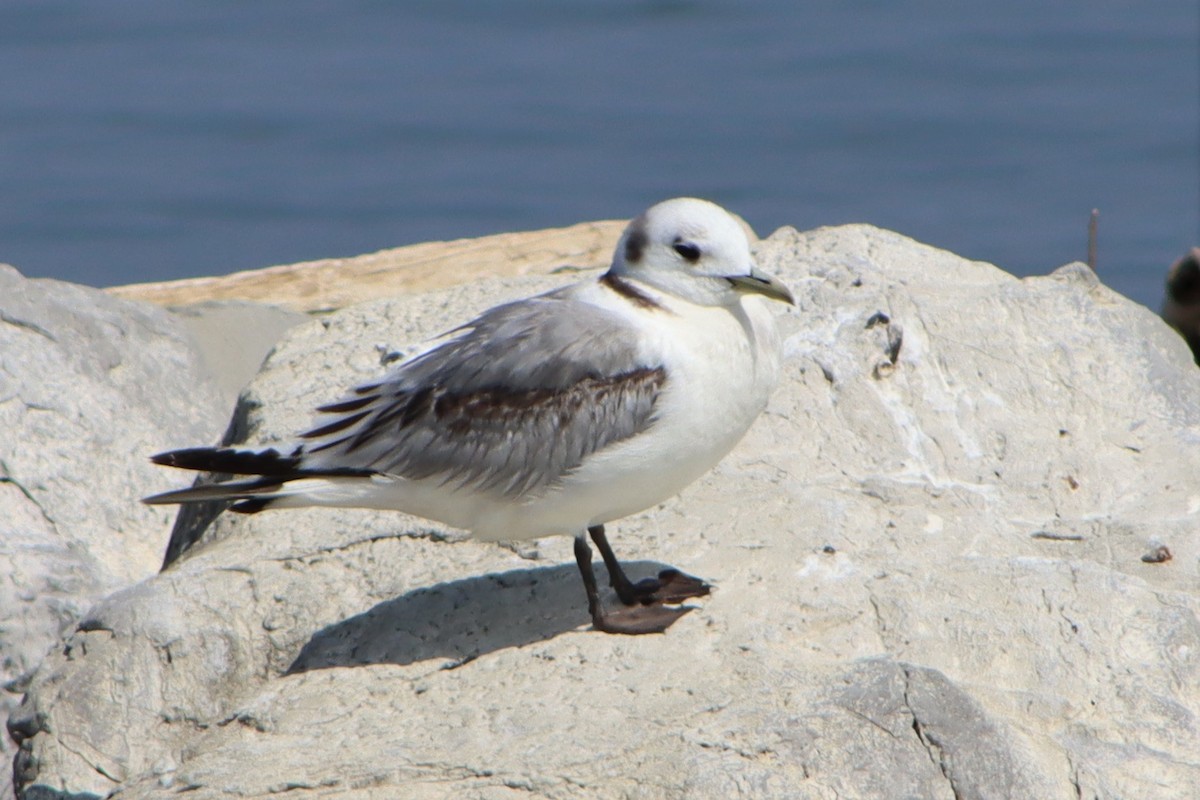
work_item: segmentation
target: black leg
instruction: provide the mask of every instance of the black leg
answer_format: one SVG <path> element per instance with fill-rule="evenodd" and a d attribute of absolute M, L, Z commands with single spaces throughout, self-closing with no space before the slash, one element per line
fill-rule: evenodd
<path fill-rule="evenodd" d="M 576 536 L 574 543 L 574 554 L 582 577 L 587 597 L 589 614 L 594 620 L 602 614 L 597 585 L 591 561 L 592 553 L 585 539 L 581 536 Z"/>
<path fill-rule="evenodd" d="M 624 605 L 664 603 L 679 603 L 689 598 L 707 596 L 712 588 L 704 581 L 671 568 L 661 570 L 657 578 L 647 578 L 634 583 L 629 580 L 609 544 L 603 525 L 589 527 L 588 532 L 600 552 L 610 576 L 610 584 Z M 578 557 L 578 543 L 576 551 Z"/>
<path fill-rule="evenodd" d="M 607 633 L 636 634 L 662 633 L 691 608 L 668 608 L 660 604 L 650 605 L 639 605 L 612 612 L 605 612 L 600 602 L 597 584 L 591 560 L 592 553 L 585 538 L 581 535 L 575 538 L 574 552 L 587 595 L 589 613 L 596 629 Z"/>

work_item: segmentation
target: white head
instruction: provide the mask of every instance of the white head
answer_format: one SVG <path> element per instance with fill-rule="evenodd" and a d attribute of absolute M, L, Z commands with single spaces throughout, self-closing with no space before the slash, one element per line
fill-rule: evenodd
<path fill-rule="evenodd" d="M 757 293 L 792 304 L 794 300 L 789 290 L 778 280 L 756 269 L 745 232 L 737 220 L 717 204 L 697 198 L 676 198 L 656 204 L 630 222 L 617 246 L 611 268 L 613 274 L 634 279 L 698 304 L 709 305 L 733 305 L 745 293 Z"/>

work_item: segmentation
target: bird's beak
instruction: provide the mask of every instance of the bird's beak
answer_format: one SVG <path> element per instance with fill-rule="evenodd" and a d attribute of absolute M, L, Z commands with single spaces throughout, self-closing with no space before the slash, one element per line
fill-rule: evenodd
<path fill-rule="evenodd" d="M 795 299 L 788 287 L 775 277 L 760 271 L 753 267 L 748 275 L 725 276 L 736 291 L 748 293 L 756 293 L 764 295 L 769 298 L 790 304 L 795 306 Z"/>

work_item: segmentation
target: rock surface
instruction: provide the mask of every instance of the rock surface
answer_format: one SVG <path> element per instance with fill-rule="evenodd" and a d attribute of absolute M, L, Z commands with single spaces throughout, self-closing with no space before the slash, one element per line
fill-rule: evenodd
<path fill-rule="evenodd" d="M 233 407 L 241 391 L 258 372 L 265 358 L 286 331 L 308 319 L 307 315 L 266 304 L 232 300 L 205 300 L 191 305 L 169 308 L 193 338 L 206 373 L 215 379 L 222 393 L 222 403 L 227 408 Z"/>
<path fill-rule="evenodd" d="M 113 287 L 106 290 L 116 296 L 168 306 L 192 305 L 204 301 L 242 301 L 269 304 L 297 312 L 326 311 L 403 292 L 426 291 L 497 276 L 543 274 L 563 267 L 594 268 L 608 265 L 625 221 L 598 221 L 539 231 L 506 233 L 472 239 L 422 243 L 349 258 L 336 258 L 234 273 L 229 275 Z"/>
<path fill-rule="evenodd" d="M 568 540 L 553 539 L 514 549 L 482 544 L 401 514 L 329 510 L 282 511 L 176 528 L 200 542 L 164 573 L 118 591 L 95 607 L 37 673 L 12 726 L 24 743 L 15 774 L 28 796 L 119 791 L 120 798 L 264 796 L 640 798 L 1180 798 L 1200 795 L 1200 606 L 1196 522 L 1200 509 L 1200 376 L 1183 341 L 1150 312 L 1105 289 L 1081 264 L 1024 280 L 872 227 L 853 226 L 802 233 L 783 229 L 757 247 L 760 264 L 792 285 L 799 307 L 784 318 L 786 378 L 763 417 L 724 463 L 677 498 L 609 528 L 614 545 L 640 575 L 666 562 L 718 582 L 717 592 L 663 636 L 625 638 L 590 632 Z M 398 355 L 490 304 L 564 282 L 545 277 L 481 281 L 429 294 L 356 306 L 291 329 L 244 396 L 233 429 L 249 441 L 278 442 L 309 422 L 309 408 L 385 370 Z M 115 493 L 152 491 L 184 476 L 161 475 Z"/>
<path fill-rule="evenodd" d="M 137 498 L 152 486 L 166 486 L 170 479 L 147 462 L 146 454 L 187 437 L 211 438 L 220 434 L 229 412 L 195 354 L 194 344 L 174 317 L 159 309 L 114 298 L 97 290 L 56 281 L 24 279 L 13 267 L 0 266 L 0 543 L 0 680 L 8 689 L 0 698 L 0 719 L 16 707 L 25 677 L 92 603 L 119 588 L 154 575 L 161 560 L 166 513 L 141 506 Z M 10 738 L 1 738 L 0 751 L 8 762 L 15 752 Z M 0 796 L 9 795 L 11 773 L 5 770 Z"/>

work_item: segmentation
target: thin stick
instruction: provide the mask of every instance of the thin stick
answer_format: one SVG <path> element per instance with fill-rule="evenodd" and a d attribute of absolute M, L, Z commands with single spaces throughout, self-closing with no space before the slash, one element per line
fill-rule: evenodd
<path fill-rule="evenodd" d="M 1097 233 L 1099 212 L 1098 209 L 1092 209 L 1089 222 L 1088 229 L 1087 263 L 1094 273 L 1097 267 Z"/>

